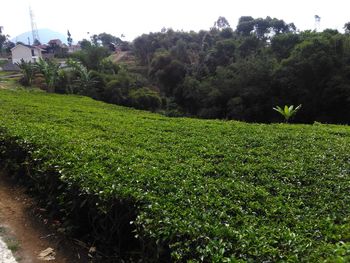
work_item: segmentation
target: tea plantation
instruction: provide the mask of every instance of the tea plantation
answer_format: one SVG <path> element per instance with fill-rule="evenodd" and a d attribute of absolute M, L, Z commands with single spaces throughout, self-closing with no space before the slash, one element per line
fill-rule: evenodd
<path fill-rule="evenodd" d="M 109 260 L 117 262 L 120 255 L 125 259 L 140 259 L 146 262 L 268 262 L 350 262 L 350 128 L 346 126 L 316 124 L 312 125 L 252 124 L 230 121 L 201 120 L 184 118 L 169 118 L 159 115 L 106 104 L 85 97 L 54 95 L 38 92 L 0 90 L 0 160 L 3 168 L 17 172 L 17 178 L 24 182 L 44 201 L 54 217 L 58 216 L 62 222 L 62 228 L 74 235 L 94 241 L 100 250 L 108 246 Z"/>

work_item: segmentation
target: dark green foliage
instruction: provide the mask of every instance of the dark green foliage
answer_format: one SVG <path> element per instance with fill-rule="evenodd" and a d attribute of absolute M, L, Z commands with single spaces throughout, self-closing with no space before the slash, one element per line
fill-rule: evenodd
<path fill-rule="evenodd" d="M 8 40 L 8 36 L 4 34 L 3 34 L 2 30 L 3 32 L 3 26 L 0 26 L 0 54 L 4 53 L 3 52 L 3 48 Z"/>
<path fill-rule="evenodd" d="M 149 88 L 145 87 L 146 88 L 135 89 L 137 90 L 131 90 L 129 94 L 130 101 L 132 106 L 138 109 L 146 109 L 154 111 L 160 108 L 161 104 L 161 99 L 158 93 L 154 91 Z"/>
<path fill-rule="evenodd" d="M 72 56 L 80 61 L 89 70 L 99 70 L 101 65 L 100 66 L 100 62 L 110 54 L 108 49 L 104 47 L 94 46 L 89 45 L 91 46 L 86 45 L 83 49 L 82 51 L 74 52 Z"/>
<path fill-rule="evenodd" d="M 57 91 L 80 94 L 111 103 L 145 109 L 149 106 L 137 104 L 130 96 L 135 94 L 144 94 L 143 87 L 151 87 L 163 101 L 159 111 L 171 116 L 189 116 L 205 118 L 235 119 L 244 121 L 269 123 L 279 121 L 278 117 L 271 109 L 277 105 L 303 105 L 303 111 L 292 121 L 304 123 L 322 122 L 350 124 L 350 37 L 348 23 L 344 25 L 345 35 L 334 29 L 327 29 L 322 32 L 308 31 L 297 32 L 294 23 L 289 24 L 277 18 L 254 18 L 250 16 L 244 16 L 239 19 L 237 27 L 234 31 L 224 17 L 219 17 L 210 30 L 183 32 L 165 28 L 156 33 L 144 34 L 134 40 L 132 44 L 123 41 L 112 35 L 105 33 L 92 36 L 91 41 L 85 40 L 81 41 L 82 51 L 73 54 L 82 64 L 86 70 L 85 74 L 63 72 L 56 86 Z M 111 55 L 113 48 L 117 48 L 115 53 Z M 153 106 L 147 109 L 154 110 Z"/>
<path fill-rule="evenodd" d="M 116 252 L 126 260 L 132 255 L 143 262 L 170 262 L 170 257 L 176 262 L 344 262 L 349 260 L 350 203 L 349 184 L 350 158 L 349 151 L 350 127 L 318 124 L 312 125 L 268 125 L 248 124 L 230 121 L 214 121 L 180 118 L 176 119 L 106 104 L 82 97 L 57 95 L 34 92 L 4 91 L 0 92 L 0 158 L 2 166 L 22 171 L 20 178 L 30 182 L 50 211 L 59 211 L 65 227 L 77 235 L 83 235 L 105 253 Z M 239 99 L 234 99 L 232 106 L 239 104 Z"/>
<path fill-rule="evenodd" d="M 85 42 L 88 40 L 83 40 L 84 42 L 84 50 L 87 46 L 91 46 L 91 44 L 97 47 L 97 46 L 101 46 L 112 52 L 117 50 L 118 49 L 125 51 L 126 51 L 130 49 L 129 43 L 125 41 L 122 41 L 120 38 L 104 32 L 97 35 L 96 34 L 92 36 L 91 37 L 91 42 L 87 43 Z"/>
<path fill-rule="evenodd" d="M 303 111 L 297 115 L 295 121 L 309 123 L 316 121 L 338 123 L 350 123 L 349 73 L 347 73 L 350 66 L 350 34 L 341 34 L 336 30 L 327 29 L 320 33 L 307 31 L 297 33 L 295 25 L 276 18 L 256 18 L 245 16 L 239 19 L 237 27 L 234 32 L 221 16 L 210 31 L 190 32 L 163 30 L 162 32 L 143 35 L 135 40 L 133 50 L 140 64 L 148 68 L 148 77 L 152 86 L 156 86 L 162 95 L 174 102 L 178 111 L 185 114 L 208 118 L 225 118 L 256 122 L 271 122 L 278 121 L 277 116 L 270 110 L 276 105 L 282 104 L 295 105 L 303 104 Z"/>
<path fill-rule="evenodd" d="M 266 39 L 270 37 L 271 33 L 277 35 L 283 33 L 295 32 L 297 27 L 292 23 L 288 24 L 281 20 L 274 18 L 272 19 L 271 17 L 261 18 L 254 19 L 253 17 L 249 16 L 244 16 L 239 19 L 236 31 L 239 34 L 243 36 L 248 36 L 253 33 L 260 39 Z"/>
<path fill-rule="evenodd" d="M 15 48 L 15 43 L 12 42 L 8 40 L 4 43 L 3 48 L 6 54 L 10 54 L 11 52 L 11 50 L 14 46 Z"/>
<path fill-rule="evenodd" d="M 253 31 L 255 22 L 254 23 L 255 19 L 253 17 L 249 16 L 243 16 L 239 18 L 238 24 L 236 30 L 238 34 L 240 34 L 244 36 L 249 36 L 252 31 Z"/>
<path fill-rule="evenodd" d="M 158 35 L 150 33 L 149 35 L 144 34 L 141 36 L 135 39 L 133 43 L 134 49 L 135 54 L 137 55 L 143 65 L 145 65 L 149 66 L 151 62 L 153 54 L 154 53 L 156 49 L 160 47 L 159 42 L 154 40 L 158 37 L 156 36 Z"/>
<path fill-rule="evenodd" d="M 172 60 L 171 57 L 161 55 L 152 61 L 151 71 L 151 75 L 157 82 L 161 87 L 163 92 L 168 96 L 170 96 L 173 94 L 174 90 L 183 80 L 186 74 L 186 70 L 184 65 L 180 61 L 176 60 Z"/>
<path fill-rule="evenodd" d="M 83 50 L 85 50 L 91 47 L 92 45 L 90 41 L 86 39 L 82 39 L 84 40 L 79 41 L 79 44 Z"/>
<path fill-rule="evenodd" d="M 349 77 L 345 72 L 348 67 L 349 49 L 343 42 L 348 41 L 347 37 L 336 34 L 330 34 L 327 32 L 322 34 L 310 33 L 301 34 L 301 38 L 306 39 L 296 46 L 288 59 L 282 61 L 281 66 L 276 72 L 274 77 L 276 81 L 274 88 L 280 98 L 287 98 L 287 104 L 292 104 L 296 102 L 303 105 L 303 110 L 297 118 L 301 117 L 305 121 L 311 122 L 314 121 L 326 122 L 347 123 L 350 121 L 346 112 L 350 111 L 349 96 L 350 92 L 349 87 L 350 81 Z M 284 103 L 282 100 L 275 104 Z"/>
<path fill-rule="evenodd" d="M 260 40 L 255 36 L 248 36 L 244 38 L 238 47 L 238 50 L 240 57 L 245 58 L 251 55 L 255 55 L 256 54 L 260 51 L 261 53 L 261 46 L 262 44 Z"/>
<path fill-rule="evenodd" d="M 106 58 L 104 59 L 102 59 L 100 63 L 100 72 L 104 74 L 108 74 L 113 75 L 117 74 L 120 71 L 121 67 L 115 63 L 113 63 L 110 59 Z"/>
<path fill-rule="evenodd" d="M 215 27 L 221 30 L 224 29 L 230 28 L 230 24 L 229 23 L 225 17 L 221 17 L 221 15 L 215 23 L 214 22 L 214 27 Z"/>
<path fill-rule="evenodd" d="M 60 93 L 75 94 L 73 93 L 78 94 L 77 86 L 76 85 L 76 81 L 79 77 L 79 73 L 73 68 L 66 68 L 58 72 L 59 76 L 55 92 Z"/>
<path fill-rule="evenodd" d="M 123 67 L 112 62 L 108 57 L 100 61 L 99 69 L 98 71 L 90 70 L 81 63 L 71 59 L 67 60 L 67 67 L 59 71 L 59 77 L 57 91 L 59 93 L 78 94 L 88 96 L 95 99 L 104 101 L 109 103 L 135 107 L 141 109 L 151 110 L 153 111 L 161 107 L 161 100 L 159 92 L 152 90 L 143 87 L 149 84 L 148 80 L 139 74 L 129 72 Z"/>
<path fill-rule="evenodd" d="M 126 105 L 128 102 L 128 95 L 129 83 L 123 82 L 122 78 L 117 80 L 112 80 L 109 82 L 107 84 L 103 94 L 103 99 L 105 102 L 122 105 Z"/>
<path fill-rule="evenodd" d="M 95 79 L 95 75 L 99 75 L 90 70 L 90 72 L 85 66 L 78 62 L 73 60 L 68 60 L 67 63 L 68 67 L 68 71 L 72 71 L 75 73 L 76 79 L 74 79 L 74 93 L 90 96 L 95 98 L 96 94 L 95 95 L 95 90 L 97 82 Z"/>
<path fill-rule="evenodd" d="M 183 84 L 178 87 L 175 93 L 175 97 L 178 104 L 191 114 L 195 115 L 199 109 L 202 105 L 201 104 L 203 98 L 202 97 L 201 83 L 196 79 L 192 77 L 188 76 L 185 77 Z"/>
<path fill-rule="evenodd" d="M 226 66 L 234 62 L 235 53 L 236 45 L 235 41 L 230 39 L 225 39 L 227 40 L 222 40 L 217 42 L 215 46 L 212 50 L 207 56 L 205 63 L 209 70 L 209 72 L 214 73 L 217 67 L 220 66 Z"/>
<path fill-rule="evenodd" d="M 280 34 L 271 39 L 271 48 L 274 53 L 279 60 L 284 59 L 289 57 L 291 53 L 291 52 L 296 45 L 301 42 L 300 36 L 297 34 L 290 33 L 286 34 Z"/>

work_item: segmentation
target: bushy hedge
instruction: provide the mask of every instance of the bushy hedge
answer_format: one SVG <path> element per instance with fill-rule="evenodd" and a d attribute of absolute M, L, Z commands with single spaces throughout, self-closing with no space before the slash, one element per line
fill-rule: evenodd
<path fill-rule="evenodd" d="M 162 102 L 160 97 L 158 93 L 150 89 L 150 88 L 146 87 L 130 91 L 129 94 L 131 101 L 131 105 L 134 107 L 138 109 L 143 109 L 145 110 L 150 109 L 154 111 L 159 108 L 160 108 Z"/>
<path fill-rule="evenodd" d="M 67 228 L 71 227 L 72 233 L 94 237 L 101 248 L 110 243 L 124 258 L 135 257 L 146 261 L 163 261 L 188 262 L 322 262 L 341 262 L 350 260 L 350 155 L 349 151 L 350 130 L 347 126 L 315 125 L 290 125 L 278 124 L 270 125 L 248 124 L 238 122 L 212 121 L 179 118 L 173 119 L 154 114 L 106 104 L 77 96 L 52 95 L 36 92 L 14 91 L 0 91 L 0 154 L 2 163 L 15 168 L 32 186 L 63 219 Z"/>

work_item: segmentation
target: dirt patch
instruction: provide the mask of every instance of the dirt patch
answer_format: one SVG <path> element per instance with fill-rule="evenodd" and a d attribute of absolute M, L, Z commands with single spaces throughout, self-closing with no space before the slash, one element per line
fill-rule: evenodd
<path fill-rule="evenodd" d="M 55 252 L 55 260 L 47 262 L 64 263 L 89 262 L 88 258 L 82 258 L 82 250 L 75 246 L 72 246 L 72 242 L 59 235 L 51 230 L 41 221 L 33 215 L 36 205 L 35 201 L 25 193 L 25 189 L 9 181 L 7 176 L 5 176 L 3 171 L 0 171 L 0 226 L 2 230 L 0 234 L 5 235 L 5 239 L 9 240 L 14 246 L 12 250 L 21 263 L 27 263 L 46 262 L 38 259 L 38 255 L 44 250 L 51 247 Z"/>

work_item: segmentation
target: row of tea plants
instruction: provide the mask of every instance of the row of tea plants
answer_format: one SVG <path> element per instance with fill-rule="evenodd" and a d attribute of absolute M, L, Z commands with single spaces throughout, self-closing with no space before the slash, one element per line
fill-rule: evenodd
<path fill-rule="evenodd" d="M 1 166 L 17 173 L 17 180 L 23 181 L 42 202 L 54 218 L 59 218 L 66 232 L 94 244 L 105 257 L 104 261 L 135 260 L 140 259 L 146 262 L 277 262 L 342 262 L 350 260 L 350 176 L 350 129 L 346 126 L 322 125 L 249 124 L 231 121 L 201 120 L 182 118 L 169 118 L 146 112 L 110 105 L 81 96 L 47 94 L 42 92 L 20 91 L 0 91 L 0 148 Z"/>

